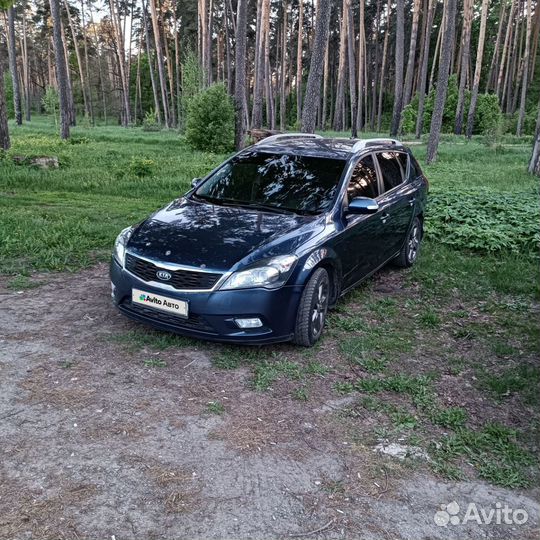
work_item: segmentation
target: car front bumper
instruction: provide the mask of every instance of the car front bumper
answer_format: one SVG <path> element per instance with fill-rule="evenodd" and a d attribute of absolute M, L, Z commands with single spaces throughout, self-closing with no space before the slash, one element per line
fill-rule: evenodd
<path fill-rule="evenodd" d="M 110 266 L 110 272 L 113 302 L 122 313 L 131 318 L 161 329 L 196 338 L 215 341 L 251 344 L 260 344 L 287 341 L 293 337 L 298 305 L 303 291 L 300 285 L 286 286 L 272 290 L 260 288 L 237 290 L 197 292 L 182 292 L 151 285 L 123 269 L 113 257 Z M 187 319 L 165 311 L 131 303 L 133 288 L 189 302 L 189 315 Z M 263 324 L 262 328 L 240 329 L 234 320 L 238 318 L 259 318 Z"/>

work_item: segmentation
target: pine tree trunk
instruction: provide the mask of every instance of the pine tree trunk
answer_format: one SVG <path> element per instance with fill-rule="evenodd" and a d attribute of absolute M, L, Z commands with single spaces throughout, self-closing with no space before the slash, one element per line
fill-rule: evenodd
<path fill-rule="evenodd" d="M 456 109 L 455 124 L 454 132 L 459 135 L 462 133 L 464 112 L 465 90 L 470 60 L 470 42 L 474 0 L 464 0 L 463 13 L 463 25 L 461 46 L 462 54 L 460 65 L 461 69 L 458 96 L 458 101 Z"/>
<path fill-rule="evenodd" d="M 129 87 L 128 76 L 126 72 L 126 59 L 123 32 L 121 27 L 118 13 L 118 9 L 116 5 L 116 0 L 109 0 L 112 26 L 115 36 L 119 73 L 122 90 L 122 101 L 123 107 L 122 124 L 128 128 L 131 118 L 129 96 Z M 154 2 L 151 0 L 151 4 Z"/>
<path fill-rule="evenodd" d="M 62 139 L 68 139 L 70 136 L 70 101 L 68 81 L 68 74 L 61 29 L 61 21 L 59 0 L 49 0 L 53 27 L 53 39 L 56 69 L 60 108 L 60 135 Z"/>
<path fill-rule="evenodd" d="M 371 106 L 370 127 L 371 131 L 375 131 L 375 121 L 377 98 L 377 88 L 379 73 L 379 42 L 378 38 L 380 31 L 380 24 L 381 0 L 377 0 L 376 17 L 376 23 L 373 31 L 372 40 L 375 44 L 374 71 L 372 89 Z"/>
<path fill-rule="evenodd" d="M 509 56 L 509 50 L 510 42 L 513 30 L 515 8 L 516 4 L 519 0 L 511 0 L 511 3 L 507 27 L 505 37 L 498 74 L 496 86 L 496 93 L 502 103 L 501 94 L 503 91 L 503 83 L 505 72 L 506 61 Z"/>
<path fill-rule="evenodd" d="M 438 147 L 448 86 L 449 72 L 452 60 L 452 44 L 454 39 L 456 7 L 457 0 L 447 0 L 444 36 L 441 47 L 437 85 L 434 107 L 431 121 L 430 132 L 427 149 L 427 156 L 426 161 L 429 164 L 435 161 L 437 157 Z"/>
<path fill-rule="evenodd" d="M 206 33 L 207 41 L 205 52 L 206 52 L 206 61 L 205 59 L 207 78 L 207 83 L 208 85 L 212 84 L 213 80 L 212 63 L 212 46 L 213 14 L 214 8 L 213 4 L 213 0 L 209 0 L 208 13 L 208 24 Z"/>
<path fill-rule="evenodd" d="M 167 87 L 163 57 L 163 50 L 161 42 L 158 17 L 155 0 L 148 0 L 150 8 L 156 55 L 158 70 L 158 75 L 160 86 L 164 118 L 165 124 L 167 128 L 171 128 L 170 116 L 168 104 Z"/>
<path fill-rule="evenodd" d="M 536 134 L 535 141 L 533 144 L 533 150 L 528 169 L 530 173 L 535 175 L 540 176 L 540 100 L 538 106 L 538 114 L 536 124 Z M 1 134 L 1 127 L 0 132 Z M 0 105 L 1 108 L 1 102 Z"/>
<path fill-rule="evenodd" d="M 485 92 L 487 93 L 494 85 L 493 77 L 498 65 L 500 44 L 501 42 L 505 17 L 507 1 L 502 1 L 501 4 L 499 20 L 496 40 L 488 74 L 486 81 L 486 85 Z"/>
<path fill-rule="evenodd" d="M 23 63 L 23 75 L 25 99 L 25 118 L 27 122 L 31 122 L 31 92 L 30 85 L 31 81 L 30 72 L 30 62 L 28 54 L 27 29 L 27 18 L 26 14 L 27 6 L 26 1 L 23 2 L 22 21 L 22 28 L 23 34 L 21 42 L 22 57 Z"/>
<path fill-rule="evenodd" d="M 269 6 L 270 0 L 259 0 L 259 9 L 257 13 L 257 24 L 256 51 L 255 49 L 256 58 L 252 114 L 251 127 L 257 129 L 262 127 L 263 117 L 263 104 L 265 72 L 264 51 L 266 21 L 268 16 Z"/>
<path fill-rule="evenodd" d="M 329 72 L 329 51 L 330 47 L 328 42 L 325 51 L 324 65 L 323 72 L 323 86 L 322 105 L 320 123 L 320 130 L 326 130 L 327 110 L 328 94 Z"/>
<path fill-rule="evenodd" d="M 382 114 L 382 110 L 384 91 L 384 84 L 386 72 L 386 68 L 388 52 L 388 46 L 390 30 L 391 14 L 391 0 L 388 0 L 387 7 L 387 22 L 386 29 L 383 46 L 383 54 L 382 59 L 380 80 L 378 101 L 377 122 L 377 131 L 380 132 L 381 130 Z"/>
<path fill-rule="evenodd" d="M 76 33 L 73 23 L 67 0 L 64 0 L 64 5 L 66 10 L 68 22 L 73 42 L 73 45 L 75 50 L 78 68 L 81 91 L 83 98 L 84 109 L 86 118 L 89 119 L 90 117 L 90 111 L 88 102 L 89 100 L 87 94 L 87 88 L 83 69 L 83 65 L 82 61 Z"/>
<path fill-rule="evenodd" d="M 283 18 L 282 37 L 281 64 L 280 89 L 280 130 L 284 130 L 286 127 L 286 111 L 287 107 L 286 104 L 287 100 L 286 91 L 287 63 L 287 40 L 288 18 L 288 1 L 286 0 L 283 4 Z"/>
<path fill-rule="evenodd" d="M 437 64 L 439 60 L 440 50 L 442 39 L 444 31 L 444 24 L 441 23 L 439 30 L 437 34 L 437 38 L 433 57 L 428 89 L 427 88 L 428 93 L 433 87 L 436 70 Z M 447 4 L 443 3 L 443 11 L 442 20 L 444 20 L 446 13 L 446 5 Z"/>
<path fill-rule="evenodd" d="M 418 114 L 416 118 L 416 126 L 415 135 L 417 139 L 420 139 L 424 126 L 424 105 L 426 98 L 426 87 L 428 67 L 429 57 L 429 51 L 431 40 L 431 27 L 433 24 L 433 19 L 435 16 L 436 0 L 429 0 L 427 16 L 426 32 L 424 36 L 424 41 L 422 57 L 422 66 L 420 69 L 420 76 L 418 79 Z"/>
<path fill-rule="evenodd" d="M 0 149 L 7 150 L 11 147 L 8 125 L 7 116 L 6 98 L 4 87 L 4 78 L 3 69 L 0 69 Z M 0 48 L 0 66 L 3 63 L 1 62 L 3 54 L 2 50 Z"/>
<path fill-rule="evenodd" d="M 307 82 L 302 115 L 302 130 L 309 133 L 313 133 L 315 129 L 317 110 L 320 99 L 324 60 L 325 48 L 328 42 L 329 26 L 331 7 L 331 0 L 319 0 L 315 26 L 315 33 L 313 43 L 309 74 Z"/>
<path fill-rule="evenodd" d="M 267 16 L 264 22 L 265 25 L 264 30 L 264 55 L 265 77 L 266 116 L 267 120 L 267 125 L 271 130 L 275 130 L 275 118 L 273 98 L 272 81 L 271 73 L 272 71 L 270 61 L 270 39 L 269 20 L 269 16 Z"/>
<path fill-rule="evenodd" d="M 18 125 L 22 125 L 22 116 L 21 95 L 18 71 L 16 50 L 15 21 L 14 7 L 10 6 L 7 10 L 8 28 L 8 47 L 9 63 L 12 81 L 13 93 L 13 100 L 16 124 Z"/>
<path fill-rule="evenodd" d="M 412 24 L 410 45 L 407 65 L 403 95 L 403 107 L 408 105 L 412 96 L 412 89 L 415 61 L 416 50 L 418 31 L 418 27 L 420 8 L 420 0 L 414 0 L 413 9 L 413 19 Z"/>
<path fill-rule="evenodd" d="M 531 33 L 532 17 L 532 11 L 531 0 L 527 0 L 527 19 L 526 28 L 525 49 L 522 60 L 523 71 L 520 106 L 516 134 L 517 136 L 521 136 L 523 123 L 525 115 L 527 89 L 528 85 L 529 62 L 530 48 Z"/>
<path fill-rule="evenodd" d="M 479 38 L 476 59 L 476 64 L 473 84 L 471 94 L 471 100 L 467 122 L 467 137 L 471 139 L 474 123 L 478 94 L 484 48 L 484 44 L 489 0 L 483 0 L 482 3 L 481 22 L 479 34 Z"/>
<path fill-rule="evenodd" d="M 395 67 L 394 103 L 390 135 L 395 136 L 398 134 L 401 118 L 403 102 L 403 78 L 404 56 L 404 0 L 397 0 L 397 5 L 396 12 L 397 16 L 396 23 Z"/>
<path fill-rule="evenodd" d="M 357 136 L 357 124 L 356 81 L 354 39 L 354 20 L 350 0 L 345 0 L 346 10 L 345 15 L 347 18 L 347 23 L 348 27 L 347 36 L 348 60 L 349 76 L 350 113 L 351 123 L 351 137 L 356 138 Z M 360 85 L 358 91 L 362 93 L 362 88 Z M 361 50 L 359 49 L 359 55 Z"/>
<path fill-rule="evenodd" d="M 304 0 L 298 0 L 299 8 L 298 30 L 297 41 L 297 49 L 296 80 L 296 87 L 297 109 L 297 122 L 300 123 L 302 112 L 302 98 L 303 88 L 302 84 L 303 66 L 302 62 L 303 58 L 303 26 L 304 4 Z"/>
<path fill-rule="evenodd" d="M 94 115 L 92 99 L 92 93 L 91 88 L 89 63 L 88 50 L 88 43 L 87 32 L 85 20 L 84 1 L 85 0 L 81 0 L 81 22 L 83 38 L 83 46 L 85 66 L 85 76 L 87 87 L 88 104 L 90 113 L 91 123 L 94 124 Z"/>
<path fill-rule="evenodd" d="M 344 129 L 343 116 L 342 112 L 344 105 L 345 79 L 346 45 L 347 47 L 347 33 L 348 29 L 346 5 L 347 5 L 347 0 L 343 0 L 340 30 L 340 40 L 338 65 L 337 82 L 335 102 L 334 117 L 333 127 L 335 131 L 341 131 Z"/>
<path fill-rule="evenodd" d="M 149 22 L 148 18 L 147 7 L 145 4 L 145 0 L 142 0 L 142 5 L 143 19 L 142 23 L 144 30 L 146 51 L 147 55 L 150 76 L 154 102 L 154 110 L 158 124 L 162 125 L 161 107 L 160 105 L 159 94 L 155 78 L 150 45 L 150 35 L 148 26 Z"/>
<path fill-rule="evenodd" d="M 367 101 L 367 96 L 364 100 L 364 88 L 366 79 L 365 75 L 366 59 L 365 28 L 364 14 L 365 0 L 360 0 L 359 9 L 359 37 L 358 60 L 358 97 L 356 113 L 356 124 L 358 129 L 362 130 L 364 125 L 364 118 L 363 103 Z M 354 27 L 351 25 L 351 31 L 354 31 Z"/>
<path fill-rule="evenodd" d="M 238 0 L 237 5 L 236 34 L 235 57 L 235 102 L 236 114 L 235 143 L 237 151 L 243 148 L 244 139 L 245 113 L 244 103 L 246 92 L 246 42 L 247 20 L 247 0 Z"/>

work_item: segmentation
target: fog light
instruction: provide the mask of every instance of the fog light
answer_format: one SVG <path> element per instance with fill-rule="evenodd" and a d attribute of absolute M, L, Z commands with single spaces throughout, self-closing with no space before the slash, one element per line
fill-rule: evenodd
<path fill-rule="evenodd" d="M 262 321 L 258 318 L 248 318 L 246 319 L 235 319 L 237 326 L 243 329 L 253 328 L 257 328 L 263 326 Z"/>

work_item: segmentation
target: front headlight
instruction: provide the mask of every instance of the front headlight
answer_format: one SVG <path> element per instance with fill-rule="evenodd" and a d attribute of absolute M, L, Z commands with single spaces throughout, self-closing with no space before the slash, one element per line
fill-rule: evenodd
<path fill-rule="evenodd" d="M 221 287 L 221 290 L 238 289 L 258 287 L 276 288 L 284 284 L 292 272 L 297 261 L 297 257 L 293 255 L 280 256 L 261 262 L 261 265 L 245 270 L 233 273 L 224 283 Z"/>
<path fill-rule="evenodd" d="M 123 267 L 125 262 L 126 245 L 133 232 L 133 227 L 128 227 L 123 230 L 119 234 L 114 243 L 113 256 L 118 263 Z"/>

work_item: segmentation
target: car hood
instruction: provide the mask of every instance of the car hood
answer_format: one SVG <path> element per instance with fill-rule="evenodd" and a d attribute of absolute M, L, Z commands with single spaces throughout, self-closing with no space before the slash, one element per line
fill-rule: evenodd
<path fill-rule="evenodd" d="M 280 213 L 280 214 L 243 208 L 202 203 L 182 197 L 154 214 L 135 229 L 128 243 L 128 251 L 136 255 L 150 258 L 154 260 L 221 271 L 234 270 L 264 258 L 285 254 L 295 253 L 297 249 L 324 230 L 324 219 L 319 216 L 304 216 Z"/>

